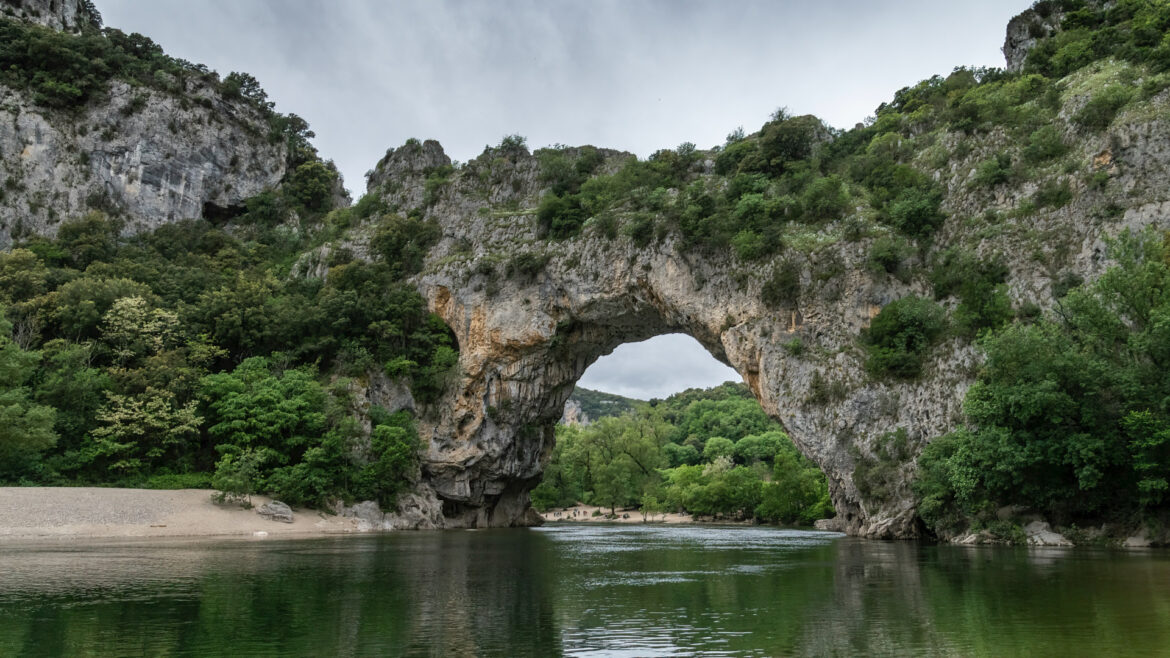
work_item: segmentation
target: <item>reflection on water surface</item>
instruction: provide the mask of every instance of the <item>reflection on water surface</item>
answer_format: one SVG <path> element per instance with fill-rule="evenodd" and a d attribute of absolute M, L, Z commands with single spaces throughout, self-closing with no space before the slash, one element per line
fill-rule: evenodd
<path fill-rule="evenodd" d="M 275 541 L 141 541 L 92 544 L 0 544 L 0 655 L 267 655 L 738 656 L 862 654 L 917 655 L 1163 655 L 1170 642 L 1170 560 L 1161 552 L 1134 553 L 938 546 L 908 542 L 867 542 L 825 533 L 742 527 L 553 525 L 540 529 L 430 532 Z"/>

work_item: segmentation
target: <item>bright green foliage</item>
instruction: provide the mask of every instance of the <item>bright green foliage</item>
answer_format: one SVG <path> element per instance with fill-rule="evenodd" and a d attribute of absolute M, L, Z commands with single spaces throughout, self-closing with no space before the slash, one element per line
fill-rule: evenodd
<path fill-rule="evenodd" d="M 1101 517 L 1122 518 L 1164 510 L 1169 477 L 1167 434 L 1170 385 L 1165 364 L 1170 363 L 1170 267 L 1162 235 L 1152 230 L 1141 236 L 1126 235 L 1112 247 L 1117 264 L 1092 285 L 1071 291 L 1061 304 L 1062 314 L 1027 325 L 1014 325 L 982 340 L 988 359 L 977 383 L 968 392 L 965 408 L 970 427 L 934 440 L 922 453 L 917 490 L 924 520 L 941 529 L 991 514 L 997 507 L 1018 503 L 1059 522 L 1087 522 Z"/>
<path fill-rule="evenodd" d="M 943 309 L 931 300 L 910 296 L 895 301 L 885 306 L 873 320 L 864 337 L 869 355 L 866 365 L 867 372 L 875 376 L 889 375 L 896 378 L 911 379 L 918 376 L 930 347 L 942 336 L 945 328 L 945 315 Z"/>
<path fill-rule="evenodd" d="M 1135 63 L 1148 64 L 1155 70 L 1167 70 L 1170 66 L 1170 46 L 1163 37 L 1170 24 L 1170 12 L 1164 3 L 1156 0 L 1124 0 L 1114 3 L 1089 5 L 1087 2 L 1067 1 L 1063 3 L 1068 11 L 1061 25 L 1062 31 L 1053 38 L 1042 40 L 1029 52 L 1025 65 L 1025 70 L 1038 72 L 1051 77 L 1061 77 L 1093 61 L 1112 56 Z"/>
<path fill-rule="evenodd" d="M 776 453 L 771 482 L 762 486 L 761 501 L 755 509 L 755 516 L 762 520 L 788 524 L 811 525 L 817 520 L 830 517 L 834 514 L 825 477 L 819 469 L 796 451 L 792 443 L 787 443 Z"/>
<path fill-rule="evenodd" d="M 55 413 L 53 408 L 34 403 L 26 386 L 33 373 L 40 355 L 23 349 L 11 340 L 12 325 L 4 317 L 0 309 L 0 477 L 9 477 L 20 474 L 31 467 L 38 454 L 55 445 L 57 436 L 53 429 Z"/>
<path fill-rule="evenodd" d="M 992 188 L 1009 182 L 1013 178 L 1013 173 L 1011 156 L 1006 153 L 1000 153 L 980 163 L 976 168 L 975 176 L 971 183 L 977 187 Z"/>
<path fill-rule="evenodd" d="M 750 435 L 742 438 L 735 442 L 733 453 L 735 460 L 742 464 L 751 464 L 757 462 L 772 462 L 778 453 L 789 441 L 787 435 L 777 430 L 773 430 L 757 435 Z"/>
<path fill-rule="evenodd" d="M 355 496 L 363 500 L 375 500 L 385 509 L 392 508 L 398 495 L 415 479 L 418 466 L 420 445 L 413 421 L 407 412 L 400 412 L 392 415 L 388 414 L 371 419 L 375 422 L 370 439 L 371 460 L 358 471 L 355 477 Z"/>
<path fill-rule="evenodd" d="M 271 458 L 284 464 L 303 451 L 304 447 L 322 434 L 326 426 L 324 409 L 325 394 L 313 370 L 307 367 L 283 369 L 281 354 L 270 357 L 253 357 L 245 360 L 233 371 L 206 376 L 202 384 L 202 394 L 208 405 L 209 434 L 217 439 L 221 446 L 252 447 L 272 451 Z"/>
<path fill-rule="evenodd" d="M 216 465 L 215 473 L 211 480 L 211 486 L 218 491 L 214 498 L 219 502 L 238 503 L 247 507 L 251 507 L 250 496 L 256 492 L 260 482 L 260 467 L 265 458 L 264 452 L 253 448 L 246 448 L 238 451 L 225 453 Z"/>
<path fill-rule="evenodd" d="M 96 478 L 108 473 L 116 476 L 135 475 L 152 466 L 181 463 L 186 456 L 198 448 L 199 427 L 202 420 L 196 412 L 196 402 L 178 405 L 173 392 L 164 390 L 149 389 L 140 394 L 131 396 L 107 393 L 108 403 L 95 414 L 99 425 L 89 433 L 89 440 L 82 444 L 78 463 Z"/>
<path fill-rule="evenodd" d="M 720 436 L 716 436 L 707 440 L 704 445 L 702 456 L 705 461 L 712 462 L 720 458 L 729 458 L 733 455 L 735 443 L 728 439 Z"/>
<path fill-rule="evenodd" d="M 538 510 L 582 502 L 615 508 L 640 505 L 647 518 L 661 511 L 686 511 L 698 515 L 806 524 L 833 514 L 824 474 L 800 454 L 775 422 L 769 419 L 744 385 L 728 383 L 709 390 L 692 389 L 663 400 L 655 400 L 621 416 L 604 418 L 593 426 L 559 426 L 552 459 L 545 470 L 543 481 L 530 495 Z M 723 432 L 737 441 L 718 435 Z"/>

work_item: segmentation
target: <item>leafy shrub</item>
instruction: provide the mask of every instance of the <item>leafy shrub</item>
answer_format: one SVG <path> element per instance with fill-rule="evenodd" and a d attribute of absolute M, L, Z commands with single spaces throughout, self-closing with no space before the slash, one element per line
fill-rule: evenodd
<path fill-rule="evenodd" d="M 1053 125 L 1047 125 L 1039 128 L 1030 134 L 1028 144 L 1023 151 L 1023 156 L 1026 161 L 1034 164 L 1060 157 L 1067 152 L 1068 148 L 1059 129 Z"/>
<path fill-rule="evenodd" d="M 911 236 L 925 236 L 931 234 L 946 219 L 940 208 L 943 194 L 938 190 L 916 187 L 904 191 L 892 202 L 887 206 L 886 215 L 891 226 Z"/>
<path fill-rule="evenodd" d="M 977 165 L 975 174 L 971 184 L 977 187 L 991 188 L 1008 182 L 1012 177 L 1011 157 L 1005 153 L 1001 153 Z"/>
<path fill-rule="evenodd" d="M 819 220 L 830 220 L 839 218 L 849 209 L 849 197 L 842 179 L 835 175 L 816 179 L 808 186 L 801 197 L 801 202 L 805 215 L 812 219 Z"/>
<path fill-rule="evenodd" d="M 762 288 L 762 300 L 771 308 L 795 307 L 799 300 L 801 292 L 800 270 L 794 261 L 785 261 L 773 269 L 771 276 L 764 284 Z"/>
<path fill-rule="evenodd" d="M 876 239 L 871 246 L 867 258 L 867 265 L 873 272 L 884 272 L 889 274 L 898 275 L 900 279 L 904 274 L 903 262 L 912 254 L 911 248 L 904 240 L 890 236 L 883 236 Z"/>
<path fill-rule="evenodd" d="M 387 215 L 381 219 L 370 242 L 371 247 L 393 271 L 401 275 L 412 274 L 420 270 L 427 252 L 440 238 L 441 232 L 436 222 L 412 217 L 404 218 L 398 215 Z"/>
<path fill-rule="evenodd" d="M 533 279 L 544 270 L 550 260 L 550 256 L 546 254 L 538 254 L 530 252 L 523 252 L 515 256 L 508 261 L 505 267 L 506 275 L 510 277 L 515 277 L 526 280 Z"/>
<path fill-rule="evenodd" d="M 330 206 L 334 188 L 338 181 L 338 175 L 335 168 L 318 160 L 313 160 L 304 163 L 297 167 L 287 178 L 282 187 L 282 192 L 289 198 L 307 210 L 314 212 L 326 212 Z"/>
<path fill-rule="evenodd" d="M 1055 181 L 1057 180 L 1048 180 L 1043 183 L 1035 193 L 1032 198 L 1033 203 L 1038 207 L 1045 208 L 1058 208 L 1064 206 L 1072 200 L 1073 194 L 1071 189 L 1067 180 Z"/>
<path fill-rule="evenodd" d="M 943 309 L 931 300 L 912 296 L 899 299 L 883 307 L 863 335 L 869 354 L 865 369 L 872 375 L 909 379 L 917 377 L 921 372 L 923 362 L 929 349 L 943 334 L 945 327 L 945 314 Z"/>
<path fill-rule="evenodd" d="M 555 239 L 565 239 L 577 235 L 585 221 L 586 217 L 581 205 L 579 196 L 573 195 L 566 197 L 562 197 L 555 194 L 548 194 L 542 199 L 537 215 L 541 233 Z"/>
<path fill-rule="evenodd" d="M 1132 99 L 1133 93 L 1130 89 L 1114 85 L 1105 88 L 1093 96 L 1073 117 L 1073 121 L 1083 127 L 1093 130 L 1102 130 L 1112 123 L 1119 111 Z"/>
<path fill-rule="evenodd" d="M 951 248 L 945 252 L 932 270 L 931 275 L 935 298 L 940 300 L 949 296 L 957 296 L 960 302 L 955 314 L 955 323 L 961 335 L 974 336 L 979 330 L 1000 327 L 1011 319 L 1013 315 L 1005 283 L 1008 273 L 1007 267 L 999 260 L 981 260 L 970 252 L 957 248 Z"/>

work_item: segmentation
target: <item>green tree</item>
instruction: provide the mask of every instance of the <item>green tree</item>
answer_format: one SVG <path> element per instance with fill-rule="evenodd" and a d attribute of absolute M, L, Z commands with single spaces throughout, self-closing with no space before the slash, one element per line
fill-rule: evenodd
<path fill-rule="evenodd" d="M 26 385 L 33 374 L 40 355 L 22 349 L 11 340 L 11 324 L 5 318 L 0 307 L 0 478 L 10 478 L 18 475 L 31 466 L 38 455 L 55 444 L 57 436 L 53 429 L 56 411 L 51 407 L 37 404 L 32 401 L 29 389 Z"/>

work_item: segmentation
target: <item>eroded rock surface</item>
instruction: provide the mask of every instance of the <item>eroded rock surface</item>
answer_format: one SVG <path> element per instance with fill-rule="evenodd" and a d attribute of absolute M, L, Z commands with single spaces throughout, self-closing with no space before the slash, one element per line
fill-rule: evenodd
<path fill-rule="evenodd" d="M 553 444 L 553 428 L 576 381 L 590 364 L 619 345 L 677 331 L 694 337 L 716 358 L 738 370 L 768 413 L 781 422 L 801 451 L 825 470 L 838 516 L 835 526 L 851 534 L 876 538 L 915 538 L 921 531 L 910 486 L 921 446 L 962 422 L 962 400 L 979 367 L 978 354 L 969 341 L 955 338 L 934 348 L 921 378 L 911 381 L 874 379 L 865 373 L 860 334 L 883 306 L 905 295 L 932 295 L 923 264 L 930 253 L 911 256 L 916 274 L 903 281 L 866 265 L 873 236 L 847 239 L 839 226 L 820 231 L 816 242 L 761 262 L 743 262 L 724 251 L 685 249 L 671 231 L 638 245 L 626 236 L 605 237 L 588 222 L 581 237 L 555 242 L 542 235 L 534 212 L 543 192 L 538 159 L 522 148 L 495 148 L 427 187 L 427 176 L 450 163 L 437 143 L 427 141 L 391 150 L 372 175 L 370 189 L 394 209 L 418 209 L 441 226 L 443 236 L 414 282 L 456 335 L 460 348 L 459 377 L 441 402 L 423 410 L 420 428 L 427 445 L 421 483 L 440 502 L 446 526 L 503 526 L 529 523 L 528 491 L 537 484 Z M 940 169 L 915 161 L 949 192 L 944 207 L 950 218 L 934 237 L 933 251 L 960 244 L 983 255 L 1001 255 L 1009 268 L 1009 295 L 1015 305 L 1051 306 L 1053 281 L 1069 271 L 1088 278 L 1101 270 L 1108 238 L 1126 228 L 1170 224 L 1170 207 L 1160 192 L 1170 180 L 1170 126 L 1154 113 L 1123 115 L 1108 133 L 1068 134 L 1082 176 L 1065 176 L 1075 200 L 1060 208 L 1024 215 L 1013 212 L 1035 194 L 1037 182 L 985 191 L 969 184 L 975 166 L 1005 146 L 1007 137 L 997 132 L 970 141 L 968 152 Z M 801 273 L 799 299 L 776 308 L 763 303 L 764 282 L 782 261 L 794 262 Z M 882 447 L 896 429 L 906 429 L 906 450 L 891 458 Z M 1084 177 L 1103 170 L 1110 176 L 1107 188 L 1087 188 Z M 627 155 L 606 150 L 603 171 L 614 171 Z M 367 255 L 360 228 L 348 244 L 356 254 Z M 867 463 L 866 482 L 856 477 L 861 461 Z M 709 177 L 710 164 L 699 163 L 697 173 Z"/>

